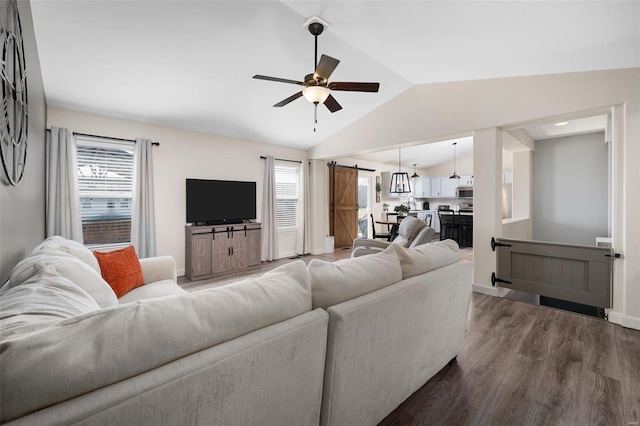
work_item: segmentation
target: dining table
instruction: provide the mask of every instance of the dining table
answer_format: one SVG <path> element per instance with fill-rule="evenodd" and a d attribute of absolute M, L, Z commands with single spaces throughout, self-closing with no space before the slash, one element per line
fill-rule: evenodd
<path fill-rule="evenodd" d="M 404 217 L 405 216 L 398 216 L 397 215 L 396 220 L 391 220 L 388 218 L 385 220 L 376 220 L 375 223 L 383 225 L 388 225 L 386 226 L 390 227 L 389 232 L 391 236 L 390 241 L 392 241 L 397 237 L 398 233 L 398 229 L 401 222 Z"/>

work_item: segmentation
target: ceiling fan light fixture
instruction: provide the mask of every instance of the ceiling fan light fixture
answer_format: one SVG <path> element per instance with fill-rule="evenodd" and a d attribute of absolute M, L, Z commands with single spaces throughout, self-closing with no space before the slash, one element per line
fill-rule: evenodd
<path fill-rule="evenodd" d="M 320 104 L 324 103 L 330 94 L 330 90 L 326 87 L 322 86 L 309 86 L 302 90 L 302 94 L 307 101 L 312 104 Z"/>

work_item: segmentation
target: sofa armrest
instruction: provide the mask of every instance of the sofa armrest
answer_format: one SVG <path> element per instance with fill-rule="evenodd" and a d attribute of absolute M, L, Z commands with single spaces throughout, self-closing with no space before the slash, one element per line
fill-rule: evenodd
<path fill-rule="evenodd" d="M 353 250 L 351 254 L 351 258 L 353 258 L 367 255 L 380 253 L 384 250 L 382 248 L 372 247 L 360 246 L 362 247 L 357 247 Z"/>
<path fill-rule="evenodd" d="M 369 239 L 365 238 L 356 238 L 353 242 L 353 246 L 352 251 L 359 247 L 365 247 L 382 249 L 383 250 L 388 247 L 390 243 L 382 240 Z"/>
<path fill-rule="evenodd" d="M 144 284 L 147 284 L 163 280 L 169 279 L 177 282 L 176 262 L 172 256 L 156 256 L 158 257 L 144 258 L 139 259 L 143 275 Z"/>

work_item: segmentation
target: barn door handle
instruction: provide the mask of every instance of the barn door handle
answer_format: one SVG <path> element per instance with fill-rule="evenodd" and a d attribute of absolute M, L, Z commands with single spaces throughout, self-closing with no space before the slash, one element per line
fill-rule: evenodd
<path fill-rule="evenodd" d="M 496 283 L 501 283 L 512 284 L 512 282 L 498 278 L 496 276 L 495 272 L 492 272 L 491 281 L 493 286 L 495 287 Z"/>
<path fill-rule="evenodd" d="M 613 255 L 609 254 L 604 255 L 607 257 L 612 257 L 619 258 L 621 257 L 620 253 L 614 253 Z"/>
<path fill-rule="evenodd" d="M 512 247 L 511 244 L 508 244 L 496 242 L 494 237 L 492 237 L 491 240 L 491 245 L 492 251 L 496 252 L 495 251 L 495 248 L 504 246 L 505 247 Z"/>

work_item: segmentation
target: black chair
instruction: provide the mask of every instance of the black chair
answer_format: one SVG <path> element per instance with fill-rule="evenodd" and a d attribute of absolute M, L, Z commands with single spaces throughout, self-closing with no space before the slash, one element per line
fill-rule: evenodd
<path fill-rule="evenodd" d="M 370 214 L 372 225 L 372 238 L 375 239 L 383 239 L 387 241 L 391 241 L 392 234 L 390 233 L 378 233 L 376 232 L 375 221 L 373 215 L 374 214 Z"/>
<path fill-rule="evenodd" d="M 439 210 L 440 228 L 440 240 L 451 239 L 455 240 L 460 246 L 461 243 L 460 238 L 461 236 L 460 215 L 455 213 L 453 210 Z"/>
<path fill-rule="evenodd" d="M 460 228 L 460 237 L 461 241 L 460 246 L 462 248 L 473 247 L 473 216 L 468 214 L 459 214 Z"/>

